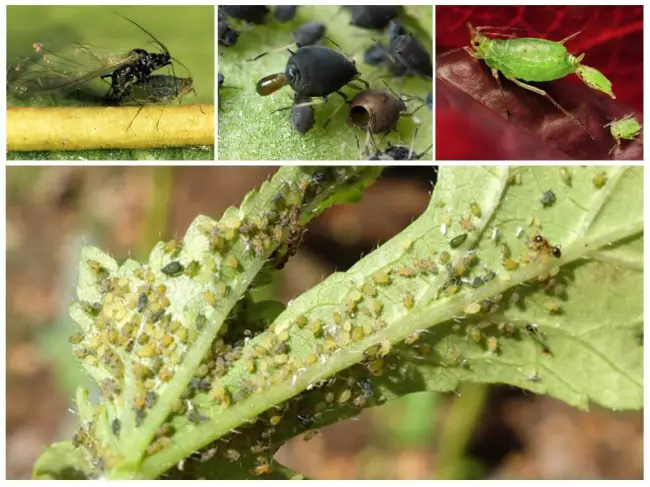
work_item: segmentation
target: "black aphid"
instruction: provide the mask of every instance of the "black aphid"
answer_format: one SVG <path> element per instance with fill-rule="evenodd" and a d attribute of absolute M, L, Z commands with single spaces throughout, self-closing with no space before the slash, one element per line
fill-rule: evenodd
<path fill-rule="evenodd" d="M 252 24 L 264 24 L 266 20 L 266 17 L 269 12 L 269 8 L 264 5 L 222 5 L 218 7 L 220 17 L 224 16 L 246 21 Z"/>
<path fill-rule="evenodd" d="M 350 24 L 359 27 L 369 29 L 383 29 L 390 21 L 399 15 L 401 8 L 400 6 L 393 6 L 383 5 L 377 6 L 362 5 L 358 6 L 350 6 L 342 7 L 349 10 L 351 15 Z"/>
<path fill-rule="evenodd" d="M 275 19 L 281 22 L 286 22 L 290 21 L 294 19 L 296 15 L 298 6 L 292 5 L 279 5 L 275 6 L 275 10 L 274 15 Z"/>
<path fill-rule="evenodd" d="M 172 261 L 161 269 L 161 272 L 169 276 L 173 277 L 178 276 L 182 274 L 184 270 L 184 266 L 180 262 L 176 261 Z"/>
<path fill-rule="evenodd" d="M 235 45 L 238 39 L 240 33 L 237 31 L 231 28 L 227 20 L 223 19 L 218 21 L 218 44 L 228 47 Z"/>
<path fill-rule="evenodd" d="M 257 92 L 262 96 L 267 96 L 288 84 L 295 92 L 298 97 L 325 97 L 335 92 L 357 78 L 366 85 L 368 84 L 359 78 L 360 74 L 354 63 L 338 51 L 322 46 L 307 46 L 299 49 L 295 52 L 289 51 L 291 55 L 287 62 L 284 73 L 278 73 L 267 76 L 257 82 Z"/>
<path fill-rule="evenodd" d="M 324 37 L 326 30 L 325 24 L 318 22 L 309 22 L 301 25 L 294 33 L 294 37 L 299 48 L 302 47 L 319 43 Z"/>

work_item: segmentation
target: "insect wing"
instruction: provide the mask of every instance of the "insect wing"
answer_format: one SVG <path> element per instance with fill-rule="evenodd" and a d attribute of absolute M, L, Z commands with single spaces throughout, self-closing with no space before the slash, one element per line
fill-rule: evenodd
<path fill-rule="evenodd" d="M 60 49 L 49 49 L 42 44 L 35 42 L 31 55 L 22 58 L 8 70 L 7 82 L 9 89 L 23 96 L 51 93 L 62 90 L 70 89 L 94 78 L 109 74 L 120 67 L 138 60 L 138 54 L 127 50 L 120 51 L 98 48 L 85 44 L 77 43 L 71 44 Z"/>

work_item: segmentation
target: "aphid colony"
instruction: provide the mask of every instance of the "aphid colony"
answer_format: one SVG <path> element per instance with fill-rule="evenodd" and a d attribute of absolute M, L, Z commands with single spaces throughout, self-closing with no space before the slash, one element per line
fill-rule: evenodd
<path fill-rule="evenodd" d="M 149 266 L 142 266 L 130 260 L 119 272 L 111 259 L 101 253 L 99 258 L 87 258 L 80 270 L 80 281 L 94 290 L 81 293 L 88 301 L 81 301 L 73 308 L 72 315 L 85 329 L 71 338 L 76 356 L 101 386 L 104 399 L 117 405 L 118 414 L 110 419 L 111 430 L 116 437 L 123 431 L 129 417 L 137 429 L 147 420 L 147 412 L 154 407 L 182 366 L 185 358 L 202 342 L 198 337 L 213 330 L 222 305 L 228 305 L 228 298 L 241 279 L 244 263 L 251 259 L 262 259 L 271 268 L 285 259 L 284 255 L 294 253 L 301 230 L 299 209 L 315 204 L 340 185 L 357 184 L 369 170 L 350 168 L 325 168 L 292 184 L 280 181 L 281 193 L 267 198 L 271 205 L 250 218 L 240 218 L 240 210 L 229 209 L 219 224 L 200 216 L 188 231 L 186 239 L 202 239 L 204 251 L 198 252 L 187 249 L 184 240 L 174 239 L 159 245 L 152 255 Z M 210 417 L 191 400 L 197 394 L 204 394 L 225 407 L 242 400 L 257 388 L 245 384 L 233 392 L 220 388 L 217 379 L 225 375 L 241 357 L 245 345 L 268 326 L 266 320 L 254 319 L 256 305 L 247 293 L 237 305 L 212 341 L 206 341 L 209 349 L 182 396 L 178 398 L 170 414 L 185 416 L 189 423 L 202 423 Z M 98 440 L 96 435 L 81 433 L 78 440 L 108 469 L 115 465 L 116 452 Z M 273 344 L 271 361 L 256 360 L 248 369 L 262 373 L 285 363 L 289 349 L 286 343 L 289 334 L 284 334 Z M 168 445 L 173 429 L 168 425 L 147 448 L 147 454 L 154 454 Z M 181 288 L 185 311 L 179 315 L 173 302 Z M 242 210 L 257 208 L 254 194 L 243 203 Z M 135 385 L 125 387 L 132 373 Z M 130 359 L 130 363 L 123 363 L 124 351 Z"/>
<path fill-rule="evenodd" d="M 172 100 L 194 91 L 191 74 L 186 78 L 176 77 L 172 61 L 185 66 L 172 57 L 166 46 L 143 27 L 132 20 L 119 15 L 148 35 L 162 49 L 161 53 L 149 52 L 138 47 L 126 52 L 100 50 L 88 45 L 78 43 L 62 46 L 57 49 L 50 49 L 40 43 L 35 43 L 30 55 L 21 59 L 8 69 L 7 80 L 8 89 L 20 96 L 32 96 L 59 93 L 69 93 L 88 81 L 98 78 L 105 79 L 110 86 L 104 98 L 105 102 L 112 105 L 141 105 L 160 103 L 168 103 Z M 159 75 L 153 73 L 167 66 L 172 66 L 172 75 Z"/>
<path fill-rule="evenodd" d="M 520 37 L 515 34 L 521 29 L 506 27 L 494 27 L 482 26 L 474 28 L 469 22 L 470 46 L 453 49 L 438 56 L 440 58 L 460 50 L 466 51 L 469 55 L 478 60 L 483 60 L 490 69 L 501 94 L 507 118 L 511 117 L 506 97 L 501 84 L 499 73 L 519 87 L 544 97 L 585 132 L 591 139 L 596 140 L 584 123 L 563 107 L 543 89 L 528 83 L 531 82 L 549 82 L 574 74 L 590 88 L 615 98 L 611 82 L 598 70 L 582 63 L 585 53 L 576 56 L 568 52 L 565 44 L 581 32 L 577 32 L 559 41 L 553 41 L 541 38 Z M 642 126 L 629 114 L 620 120 L 614 120 L 603 127 L 611 127 L 611 133 L 616 142 L 612 150 L 620 145 L 622 140 L 632 140 L 638 135 Z"/>
<path fill-rule="evenodd" d="M 283 72 L 267 75 L 257 82 L 256 88 L 258 95 L 267 96 L 288 85 L 293 89 L 293 104 L 274 111 L 291 110 L 291 123 L 297 132 L 304 134 L 315 126 L 315 104 L 326 101 L 331 94 L 336 94 L 344 100 L 329 116 L 323 127 L 327 126 L 339 109 L 349 103 L 348 123 L 371 134 L 386 134 L 395 130 L 400 117 L 412 116 L 417 109 L 427 105 L 431 111 L 431 92 L 428 98 L 398 95 L 390 89 L 371 89 L 369 83 L 361 77 L 354 60 L 342 53 L 338 44 L 325 36 L 326 26 L 319 22 L 309 22 L 294 30 L 295 46 L 289 45 L 274 50 L 287 50 L 290 54 Z M 364 60 L 371 65 L 386 65 L 394 76 L 418 76 L 431 80 L 433 70 L 431 56 L 418 39 L 406 30 L 399 19 L 401 6 L 352 6 L 343 8 L 349 10 L 351 17 L 350 24 L 366 29 L 387 29 L 388 47 L 378 43 L 370 48 L 375 54 L 366 53 Z M 218 7 L 224 29 L 220 39 L 222 45 L 232 46 L 234 42 L 222 40 L 229 32 L 225 27 L 232 18 L 245 20 L 252 24 L 263 23 L 269 8 L 236 6 L 237 11 L 233 13 L 234 7 Z M 378 151 L 375 144 L 375 157 L 396 160 L 421 158 L 428 150 L 416 155 L 406 148 L 390 146 L 384 151 Z M 408 114 L 406 102 L 418 99 L 422 104 Z M 341 89 L 347 86 L 360 91 L 351 100 Z M 290 16 L 279 15 L 283 23 L 295 16 L 295 9 Z M 254 61 L 270 53 L 264 52 L 249 61 Z M 326 39 L 333 47 L 321 45 Z"/>
<path fill-rule="evenodd" d="M 255 477 L 272 473 L 272 456 L 283 442 L 301 432 L 311 430 L 341 419 L 341 406 L 351 416 L 361 408 L 386 402 L 386 391 L 372 379 L 386 375 L 397 381 L 410 375 L 409 365 L 398 359 L 404 353 L 422 359 L 441 353 L 440 366 L 471 370 L 473 361 L 456 346 L 446 351 L 424 339 L 426 330 L 416 330 L 399 345 L 381 335 L 391 321 L 417 308 L 423 288 L 439 285 L 436 299 L 452 298 L 464 285 L 477 290 L 494 279 L 497 274 L 483 266 L 476 251 L 466 249 L 472 225 L 478 227 L 486 216 L 478 201 L 469 203 L 462 228 L 448 213 L 442 217 L 450 231 L 449 249 L 423 256 L 409 255 L 403 261 L 374 271 L 361 282 L 347 282 L 337 286 L 346 297 L 337 304 L 296 312 L 271 326 L 256 313 L 256 303 L 248 293 L 240 299 L 217 334 L 199 367 L 144 453 L 152 456 L 171 445 L 179 416 L 196 425 L 212 420 L 219 408 L 233 408 L 270 387 L 287 387 L 286 401 L 260 414 L 210 445 L 197 445 L 198 451 L 183 463 L 183 471 L 217 456 L 236 463 L 243 462 Z M 84 273 L 93 280 L 100 300 L 80 304 L 80 310 L 93 326 L 72 339 L 79 359 L 108 371 L 112 379 L 99 381 L 105 398 L 117 404 L 124 396 L 125 366 L 114 349 L 129 351 L 137 386 L 131 403 L 124 405 L 119 416 L 111 418 L 111 433 L 119 438 L 131 413 L 136 427 L 143 424 L 181 365 L 185 354 L 212 323 L 210 311 L 229 298 L 251 258 L 262 258 L 273 268 L 294 252 L 303 230 L 300 217 L 307 205 L 327 196 L 326 188 L 343 180 L 353 184 L 361 175 L 353 168 L 319 170 L 291 185 L 291 190 L 272 200 L 272 206 L 242 219 L 238 210 L 230 209 L 219 223 L 199 217 L 186 236 L 202 235 L 207 253 L 187 252 L 185 243 L 177 238 L 159 246 L 158 268 L 136 267 L 128 278 L 99 260 L 87 260 Z M 489 355 L 501 353 L 496 334 L 510 336 L 523 333 L 539 345 L 543 353 L 551 354 L 544 332 L 534 323 L 493 321 L 490 317 L 501 305 L 521 300 L 517 291 L 466 304 L 458 323 L 464 323 L 468 341 L 483 346 Z M 203 303 L 201 311 L 191 321 L 175 319 L 173 297 L 176 284 L 182 282 L 185 294 L 193 281 L 202 283 L 203 292 L 194 292 Z M 98 462 L 98 469 L 112 467 L 115 453 L 105 444 L 99 444 L 89 425 L 83 425 L 75 441 L 86 448 Z M 518 261 L 521 265 L 534 261 L 550 262 L 561 257 L 561 250 L 538 233 L 527 241 L 527 253 Z M 350 357 L 351 368 L 327 371 L 331 358 L 350 345 L 369 342 L 361 357 Z M 537 281 L 548 290 L 559 288 L 554 281 L 560 269 L 555 267 Z M 400 303 L 383 298 L 397 289 L 403 297 Z M 504 249 L 504 260 L 514 258 L 506 242 L 494 243 Z M 556 299 L 547 308 L 550 313 L 561 312 L 561 303 Z M 245 200 L 242 208 L 256 208 L 255 196 Z M 405 241 L 404 250 L 413 250 L 412 242 Z M 275 248 L 281 254 L 272 257 Z"/>

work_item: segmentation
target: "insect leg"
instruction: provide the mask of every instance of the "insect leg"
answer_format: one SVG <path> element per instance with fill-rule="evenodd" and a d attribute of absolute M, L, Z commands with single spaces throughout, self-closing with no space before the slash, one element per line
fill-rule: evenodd
<path fill-rule="evenodd" d="M 309 102 L 301 103 L 285 107 L 280 108 L 273 111 L 271 113 L 287 110 L 294 108 L 298 108 L 308 106 L 312 106 L 323 103 L 327 100 L 316 99 L 318 100 L 313 100 Z"/>
<path fill-rule="evenodd" d="M 412 141 L 410 146 L 407 159 L 410 160 L 413 153 L 413 149 L 415 144 L 415 142 L 419 129 L 419 125 L 416 125 L 415 128 L 414 133 L 412 137 Z"/>
<path fill-rule="evenodd" d="M 158 120 L 156 124 L 156 130 L 159 131 L 159 124 L 161 120 L 163 112 L 164 112 L 165 107 L 163 106 L 161 109 L 160 116 L 159 114 Z"/>
<path fill-rule="evenodd" d="M 336 93 L 342 97 L 343 97 L 343 99 L 347 101 L 348 99 L 347 95 L 339 90 L 335 91 L 335 93 Z"/>
<path fill-rule="evenodd" d="M 420 104 L 416 109 L 409 113 L 405 113 L 400 116 L 404 117 L 410 117 L 414 115 L 418 110 L 425 106 L 425 104 Z"/>
<path fill-rule="evenodd" d="M 509 78 L 509 79 L 519 86 L 523 88 L 543 96 L 553 103 L 557 108 L 572 120 L 593 140 L 596 140 L 591 133 L 587 130 L 586 126 L 565 109 L 545 91 L 533 86 L 527 84 L 515 78 Z"/>
<path fill-rule="evenodd" d="M 504 91 L 503 91 L 501 82 L 499 77 L 499 73 L 497 69 L 493 68 L 492 69 L 492 74 L 493 76 L 496 80 L 500 92 L 502 96 L 505 107 L 507 118 L 510 119 L 511 115 L 508 106 L 506 97 Z"/>
<path fill-rule="evenodd" d="M 126 130 L 126 132 L 128 132 L 133 124 L 135 120 L 144 107 L 144 105 L 140 105 L 135 115 L 129 124 Z"/>
<path fill-rule="evenodd" d="M 366 89 L 370 89 L 370 84 L 365 80 L 361 78 L 357 78 L 357 80 L 363 83 L 365 88 Z"/>

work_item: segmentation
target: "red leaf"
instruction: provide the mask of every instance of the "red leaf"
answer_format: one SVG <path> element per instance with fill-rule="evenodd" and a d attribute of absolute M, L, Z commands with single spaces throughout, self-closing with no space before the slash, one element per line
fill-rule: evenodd
<path fill-rule="evenodd" d="M 515 27 L 526 29 L 520 35 L 560 40 L 579 30 L 584 31 L 567 43 L 568 50 L 576 54 L 585 53 L 585 63 L 600 70 L 612 81 L 617 101 L 586 86 L 574 75 L 551 83 L 535 83 L 586 125 L 596 140 L 592 140 L 584 131 L 543 97 L 519 87 L 500 77 L 512 117 L 507 120 L 502 96 L 490 71 L 482 61 L 474 59 L 462 50 L 437 60 L 437 158 L 442 159 L 617 159 L 642 159 L 641 138 L 625 142 L 608 155 L 615 143 L 609 131 L 601 126 L 632 111 L 642 124 L 642 7 L 576 7 L 554 6 L 532 7 L 437 7 L 437 55 L 454 48 L 469 45 L 469 34 L 465 24 Z"/>

